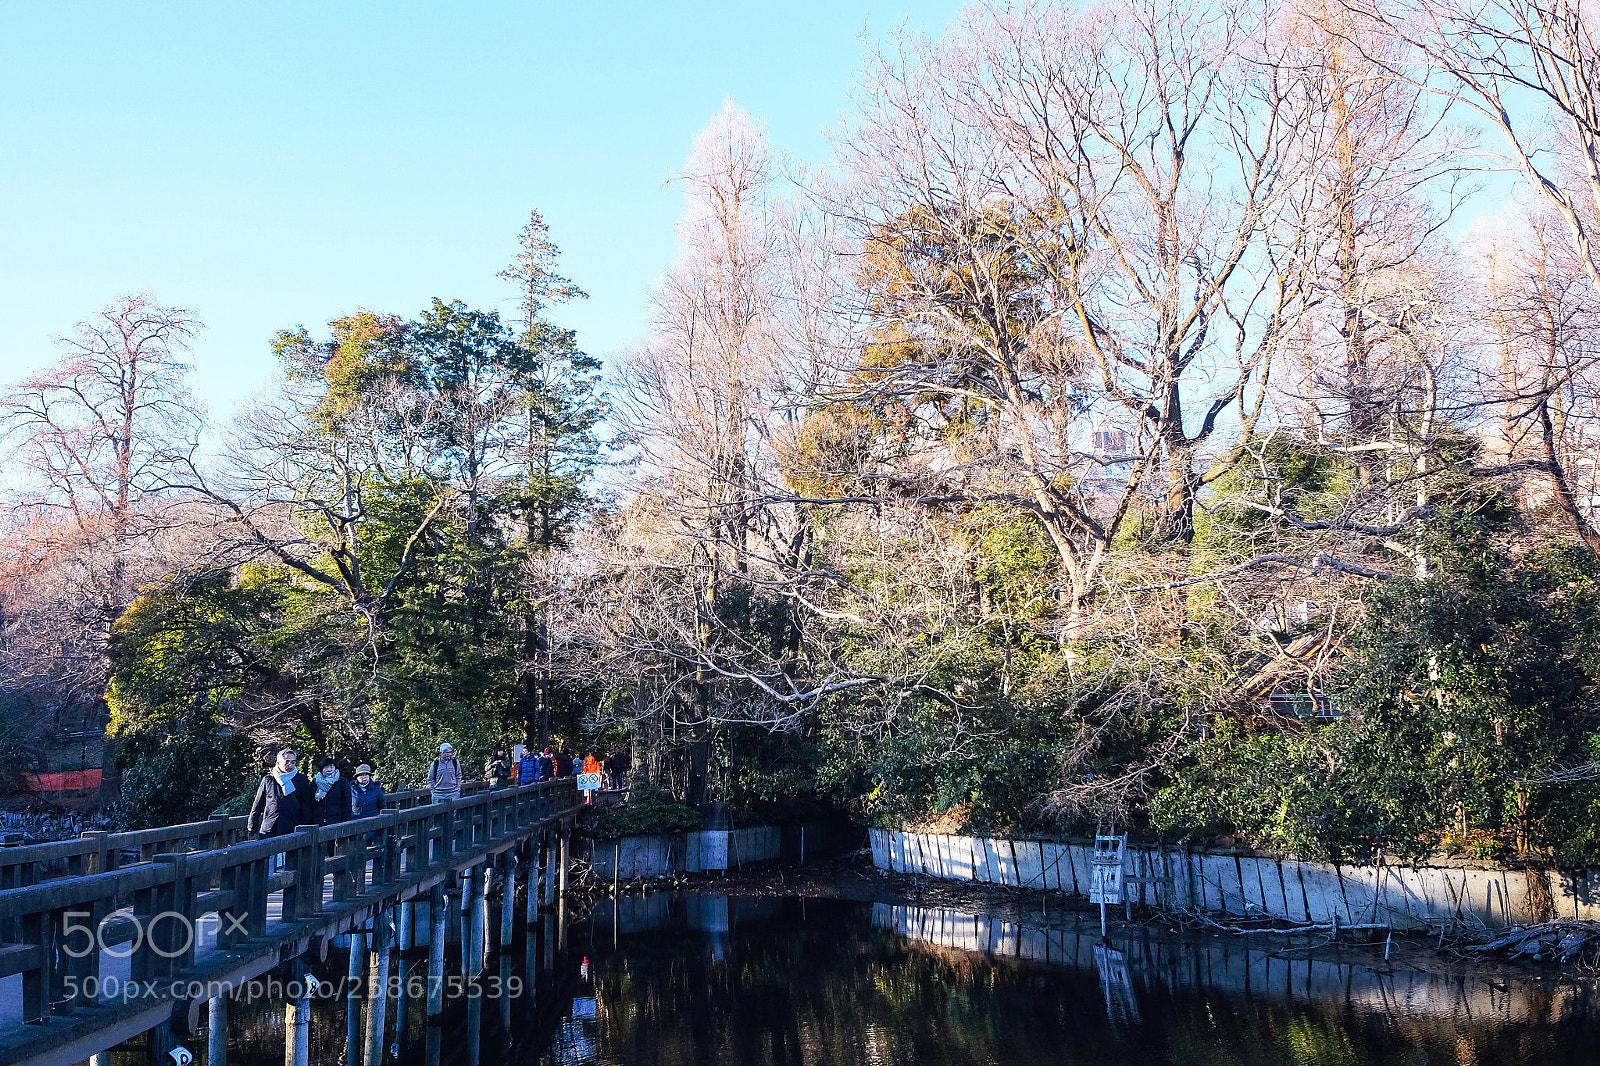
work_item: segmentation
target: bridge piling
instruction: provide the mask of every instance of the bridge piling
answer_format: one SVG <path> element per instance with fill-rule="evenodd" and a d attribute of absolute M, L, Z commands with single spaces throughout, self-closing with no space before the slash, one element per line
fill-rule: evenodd
<path fill-rule="evenodd" d="M 226 1066 L 228 1045 L 227 1002 L 226 996 L 217 996 L 208 1001 L 207 1066 Z"/>
<path fill-rule="evenodd" d="M 285 1005 L 285 1066 L 309 1066 L 309 1026 L 311 1007 L 311 971 L 304 956 L 294 959 L 291 981 L 287 990 L 290 994 Z"/>
<path fill-rule="evenodd" d="M 382 1063 L 387 1010 L 391 953 L 390 936 L 391 911 L 381 908 L 373 917 L 373 941 L 370 956 L 370 978 L 368 983 L 366 1037 L 367 1063 L 378 1066 Z"/>
<path fill-rule="evenodd" d="M 516 891 L 518 862 L 515 850 L 505 854 L 502 859 L 504 874 L 502 882 L 500 909 L 500 929 L 499 944 L 502 954 L 512 944 L 516 912 Z"/>
<path fill-rule="evenodd" d="M 556 849 L 547 837 L 543 842 L 545 869 L 544 899 L 543 903 L 545 907 L 552 906 L 555 900 L 558 861 L 557 860 Z"/>
<path fill-rule="evenodd" d="M 359 1061 L 362 1015 L 361 981 L 363 976 L 363 963 L 366 953 L 366 935 L 360 931 L 349 934 L 349 950 L 347 966 L 345 1005 L 347 1014 L 346 1049 L 346 1062 L 355 1063 Z"/>
<path fill-rule="evenodd" d="M 525 926 L 529 931 L 531 940 L 531 932 L 538 913 L 538 887 L 540 882 L 539 855 L 537 846 L 531 839 L 524 847 L 525 854 L 524 863 L 526 871 L 524 878 L 525 886 L 525 905 L 524 918 Z"/>
<path fill-rule="evenodd" d="M 464 953 L 465 977 L 474 978 L 481 976 L 484 966 L 485 944 L 487 932 L 486 913 L 487 906 L 486 889 L 487 874 L 489 866 L 487 861 L 472 868 L 469 882 L 471 899 L 470 943 Z"/>
<path fill-rule="evenodd" d="M 442 1017 L 446 931 L 449 924 L 449 896 L 443 885 L 434 886 L 431 907 L 433 917 L 427 986 L 426 1020 L 430 1027 L 438 1024 Z"/>

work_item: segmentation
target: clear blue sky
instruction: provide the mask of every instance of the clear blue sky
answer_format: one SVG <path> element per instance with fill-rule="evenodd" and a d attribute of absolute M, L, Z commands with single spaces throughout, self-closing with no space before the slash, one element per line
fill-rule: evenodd
<path fill-rule="evenodd" d="M 568 272 L 592 297 L 557 313 L 595 355 L 609 356 L 643 331 L 645 290 L 671 261 L 680 194 L 663 183 L 683 163 L 693 136 L 729 96 L 765 120 L 776 150 L 819 161 L 847 103 L 865 48 L 901 27 L 938 34 L 960 10 L 955 0 L 830 0 L 782 5 L 720 3 L 606 5 L 490 3 L 96 3 L 56 1 L 4 4 L 0 64 L 0 386 L 56 358 L 50 339 L 123 293 L 151 291 L 164 303 L 194 309 L 208 325 L 192 354 L 196 390 L 220 421 L 276 374 L 267 341 L 278 328 L 320 325 L 356 307 L 414 315 L 435 295 L 514 313 L 514 294 L 494 276 L 514 255 L 516 235 L 535 206 L 545 214 Z"/>

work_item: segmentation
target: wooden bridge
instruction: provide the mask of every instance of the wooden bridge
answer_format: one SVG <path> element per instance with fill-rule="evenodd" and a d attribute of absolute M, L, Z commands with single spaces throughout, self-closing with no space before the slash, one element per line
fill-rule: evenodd
<path fill-rule="evenodd" d="M 242 816 L 125 833 L 90 832 L 75 840 L 0 850 L 0 990 L 21 978 L 20 996 L 0 994 L 0 1064 L 71 1066 L 140 1033 L 149 1032 L 149 1060 L 170 1066 L 173 1044 L 209 1026 L 210 1066 L 226 1061 L 226 992 L 286 962 L 303 977 L 308 959 L 325 957 L 331 938 L 370 930 L 373 973 L 386 972 L 395 929 L 402 948 L 429 946 L 427 1007 L 430 1021 L 442 1015 L 446 938 L 454 900 L 463 919 L 462 967 L 469 978 L 481 974 L 488 933 L 486 895 L 498 883 L 502 894 L 500 943 L 510 944 L 517 910 L 513 903 L 519 876 L 527 886 L 526 919 L 565 892 L 568 837 L 581 805 L 573 777 L 476 793 L 435 805 L 426 791 L 396 793 L 379 816 L 250 841 Z M 288 999 L 286 1064 L 305 1066 L 310 994 L 302 980 L 299 997 Z M 369 1008 L 368 1032 L 383 1035 L 382 995 Z"/>

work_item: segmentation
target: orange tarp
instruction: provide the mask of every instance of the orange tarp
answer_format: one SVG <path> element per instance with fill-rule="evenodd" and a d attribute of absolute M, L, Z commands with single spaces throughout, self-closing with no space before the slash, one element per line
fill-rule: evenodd
<path fill-rule="evenodd" d="M 30 790 L 38 792 L 54 792 L 98 789 L 101 785 L 102 771 L 99 767 L 86 770 L 49 773 L 36 773 L 30 772 L 26 774 Z"/>

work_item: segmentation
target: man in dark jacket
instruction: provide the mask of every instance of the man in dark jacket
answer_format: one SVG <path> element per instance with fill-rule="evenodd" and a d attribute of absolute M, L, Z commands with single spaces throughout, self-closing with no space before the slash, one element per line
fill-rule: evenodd
<path fill-rule="evenodd" d="M 355 779 L 350 788 L 352 817 L 358 819 L 375 816 L 381 813 L 385 794 L 381 784 L 372 775 L 372 768 L 365 763 L 356 768 Z"/>
<path fill-rule="evenodd" d="M 556 776 L 555 769 L 555 763 L 550 747 L 545 747 L 540 758 L 540 780 L 547 780 Z"/>
<path fill-rule="evenodd" d="M 315 791 L 316 819 L 318 825 L 328 825 L 349 820 L 352 812 L 350 780 L 341 777 L 335 762 L 330 756 L 321 760 L 319 773 L 312 781 Z"/>
<path fill-rule="evenodd" d="M 631 754 L 627 749 L 619 749 L 613 752 L 607 761 L 613 789 L 622 789 L 627 787 L 627 778 L 631 768 Z"/>
<path fill-rule="evenodd" d="M 296 770 L 296 752 L 286 748 L 279 751 L 275 765 L 263 778 L 253 801 L 247 821 L 249 832 L 260 837 L 271 837 L 293 833 L 300 824 L 316 824 L 316 812 L 313 786 L 307 778 Z"/>

